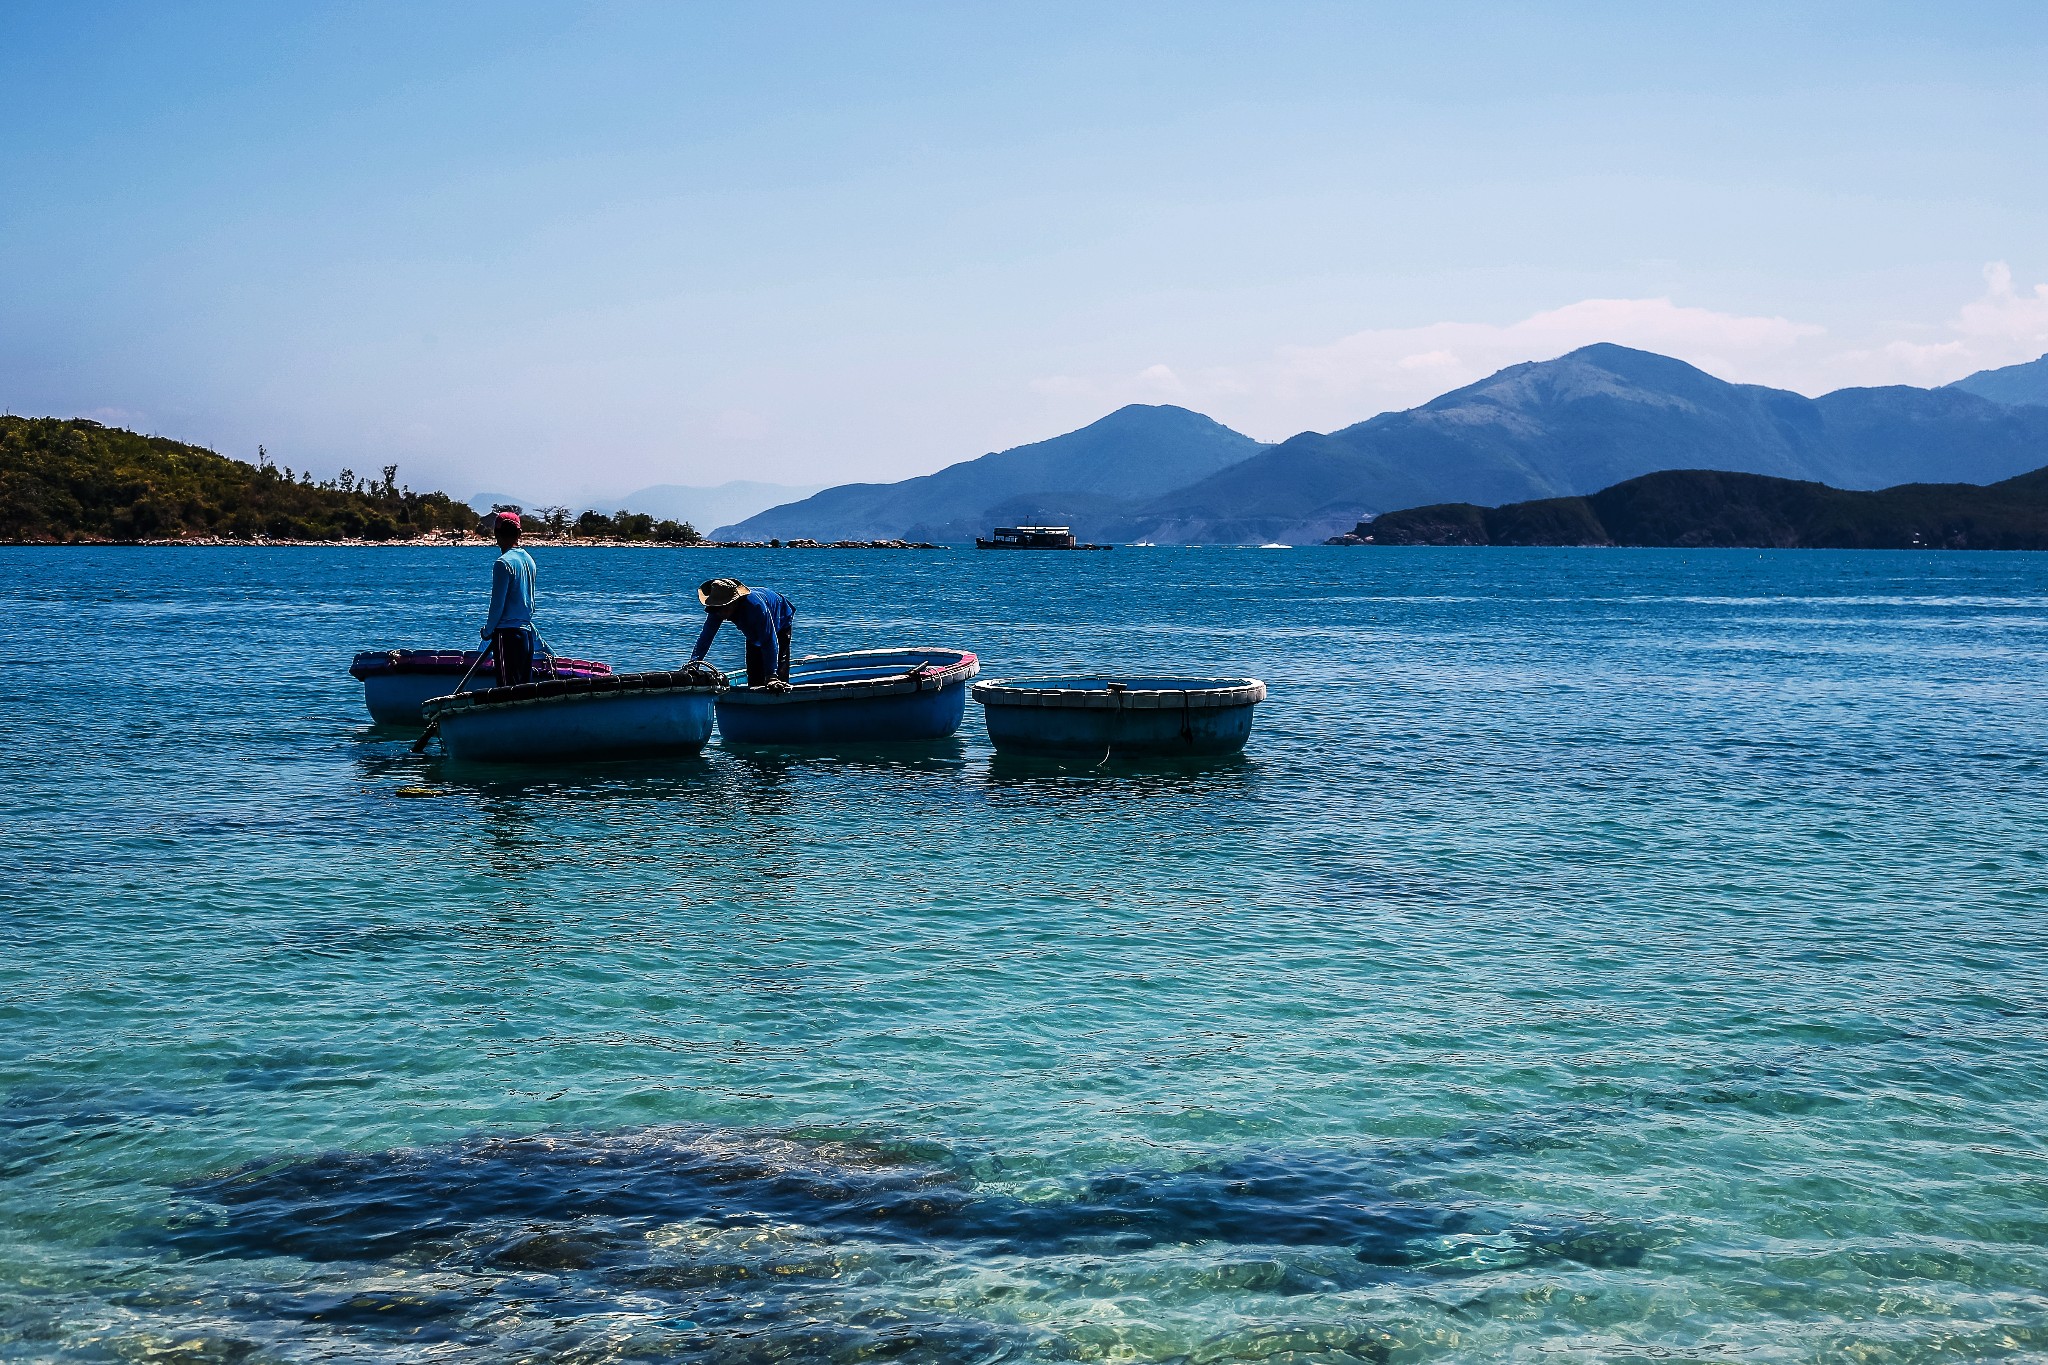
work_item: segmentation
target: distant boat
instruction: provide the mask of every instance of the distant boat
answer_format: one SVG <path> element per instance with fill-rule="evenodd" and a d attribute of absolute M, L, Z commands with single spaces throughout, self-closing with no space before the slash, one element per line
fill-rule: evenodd
<path fill-rule="evenodd" d="M 1279 543 L 1267 543 L 1260 546 L 1258 548 L 1271 550 L 1276 549 L 1289 549 L 1293 548 L 1291 545 Z"/>
<path fill-rule="evenodd" d="M 976 538 L 976 546 L 981 549 L 1096 550 L 1112 550 L 1114 545 L 1101 545 L 1089 543 L 1077 543 L 1069 526 L 1021 526 L 1010 528 L 996 527 L 989 539 Z"/>

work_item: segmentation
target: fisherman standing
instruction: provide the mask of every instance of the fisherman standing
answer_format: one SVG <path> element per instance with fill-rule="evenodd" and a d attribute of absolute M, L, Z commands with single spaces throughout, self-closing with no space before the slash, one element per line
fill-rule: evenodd
<path fill-rule="evenodd" d="M 765 588 L 750 588 L 733 578 L 708 580 L 699 587 L 698 596 L 708 615 L 689 662 L 703 661 L 720 626 L 729 620 L 738 626 L 746 641 L 747 684 L 750 688 L 780 693 L 789 690 L 790 650 L 794 613 L 791 603 L 783 596 Z"/>
<path fill-rule="evenodd" d="M 531 681 L 536 636 L 532 625 L 536 567 L 530 555 L 518 546 L 522 525 L 518 513 L 500 512 L 494 518 L 494 530 L 501 553 L 493 565 L 490 615 L 480 634 L 495 654 L 497 684 L 503 687 Z"/>

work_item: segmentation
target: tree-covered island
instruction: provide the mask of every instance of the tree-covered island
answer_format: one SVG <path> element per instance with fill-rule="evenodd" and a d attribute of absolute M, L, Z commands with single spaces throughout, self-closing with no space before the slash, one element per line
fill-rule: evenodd
<path fill-rule="evenodd" d="M 411 538 L 439 531 L 470 531 L 478 516 L 468 505 L 439 492 L 418 493 L 397 483 L 396 465 L 384 466 L 379 477 L 359 477 L 349 469 L 324 482 L 261 457 L 253 464 L 168 438 L 147 436 L 82 419 L 0 417 L 0 540 L 37 543 L 111 542 L 206 537 L 322 540 Z"/>
<path fill-rule="evenodd" d="M 398 483 L 396 465 L 385 465 L 374 478 L 345 469 L 328 481 L 277 464 L 262 453 L 254 464 L 186 443 L 109 427 L 87 419 L 0 417 L 0 542 L 62 544 L 197 539 L 324 541 L 394 541 L 438 534 L 470 535 L 478 525 L 479 510 L 442 492 L 417 492 Z M 518 509 L 529 534 L 565 539 L 695 544 L 702 538 L 691 524 L 621 510 L 611 515 L 558 508 Z"/>
<path fill-rule="evenodd" d="M 1385 512 L 1328 543 L 1349 545 L 1586 546 L 1866 549 L 2048 550 L 2048 468 L 1989 484 L 1916 483 L 1869 491 L 1837 489 L 1815 482 L 1712 470 L 1671 470 L 1640 476 L 1583 497 L 1551 498 L 1487 507 L 1464 503 L 1437 504 Z"/>

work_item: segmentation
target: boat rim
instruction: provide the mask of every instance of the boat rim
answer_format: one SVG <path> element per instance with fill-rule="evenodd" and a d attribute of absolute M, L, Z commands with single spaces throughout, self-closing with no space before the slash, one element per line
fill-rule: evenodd
<path fill-rule="evenodd" d="M 719 705 L 780 706 L 801 703 L 934 692 L 976 677 L 980 669 L 978 657 L 970 651 L 948 648 L 907 647 L 804 656 L 791 666 L 855 662 L 862 659 L 886 660 L 914 656 L 951 656 L 952 662 L 937 666 L 925 659 L 894 675 L 802 683 L 792 677 L 788 692 L 772 693 L 741 686 L 720 694 Z"/>
<path fill-rule="evenodd" d="M 432 698 L 422 703 L 422 713 L 430 722 L 482 711 L 497 712 L 543 705 L 601 702 L 681 694 L 718 695 L 730 685 L 724 674 L 708 669 L 709 681 L 705 674 L 678 670 L 615 674 L 581 678 L 553 678 Z"/>
<path fill-rule="evenodd" d="M 438 673 L 460 676 L 488 651 L 390 649 L 360 651 L 353 658 L 348 671 L 361 682 L 378 676 L 432 676 Z M 558 670 L 589 676 L 610 676 L 614 673 L 608 662 L 554 656 L 553 663 Z"/>
<path fill-rule="evenodd" d="M 1220 678 L 1147 676 L 1124 679 L 1105 675 L 1055 675 L 990 680 L 973 685 L 972 698 L 983 705 L 1091 709 L 1189 709 L 1235 707 L 1265 701 L 1268 689 L 1262 680 L 1239 677 Z M 1061 683 L 1094 683 L 1092 687 L 1061 687 Z M 1177 683 L 1182 686 L 1142 686 L 1146 683 L 1162 684 Z"/>

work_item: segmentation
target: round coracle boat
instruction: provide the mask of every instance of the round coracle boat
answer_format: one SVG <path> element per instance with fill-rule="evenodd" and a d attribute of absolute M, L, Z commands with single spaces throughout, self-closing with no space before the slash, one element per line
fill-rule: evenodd
<path fill-rule="evenodd" d="M 1072 751 L 1157 755 L 1208 755 L 1234 753 L 1244 748 L 1252 728 L 1253 708 L 1266 697 L 1266 685 L 1257 679 L 1162 676 L 1057 676 L 986 681 L 973 686 L 973 698 L 983 706 L 989 737 L 999 749 L 1049 752 Z"/>
<path fill-rule="evenodd" d="M 713 701 L 728 684 L 718 671 L 702 666 L 675 672 L 647 672 L 545 680 L 508 687 L 494 687 L 434 698 L 424 705 L 425 717 L 437 727 L 445 754 L 458 761 L 529 762 L 695 754 L 703 748 L 713 732 Z"/>
<path fill-rule="evenodd" d="M 426 719 L 422 709 L 426 700 L 453 692 L 466 674 L 471 674 L 462 691 L 482 690 L 495 685 L 488 663 L 472 670 L 480 657 L 477 651 L 441 650 L 389 650 L 361 652 L 354 657 L 349 672 L 363 683 L 366 704 L 375 724 L 418 725 Z M 553 661 L 557 678 L 607 677 L 613 671 L 608 663 L 556 657 Z M 545 666 L 544 660 L 536 660 L 536 668 Z"/>
<path fill-rule="evenodd" d="M 945 649 L 894 649 L 850 652 L 807 657 L 791 663 L 788 692 L 778 693 L 738 686 L 719 695 L 716 705 L 719 731 L 725 742 L 763 746 L 888 743 L 939 739 L 956 733 L 964 718 L 968 683 L 980 670 L 974 653 Z"/>

